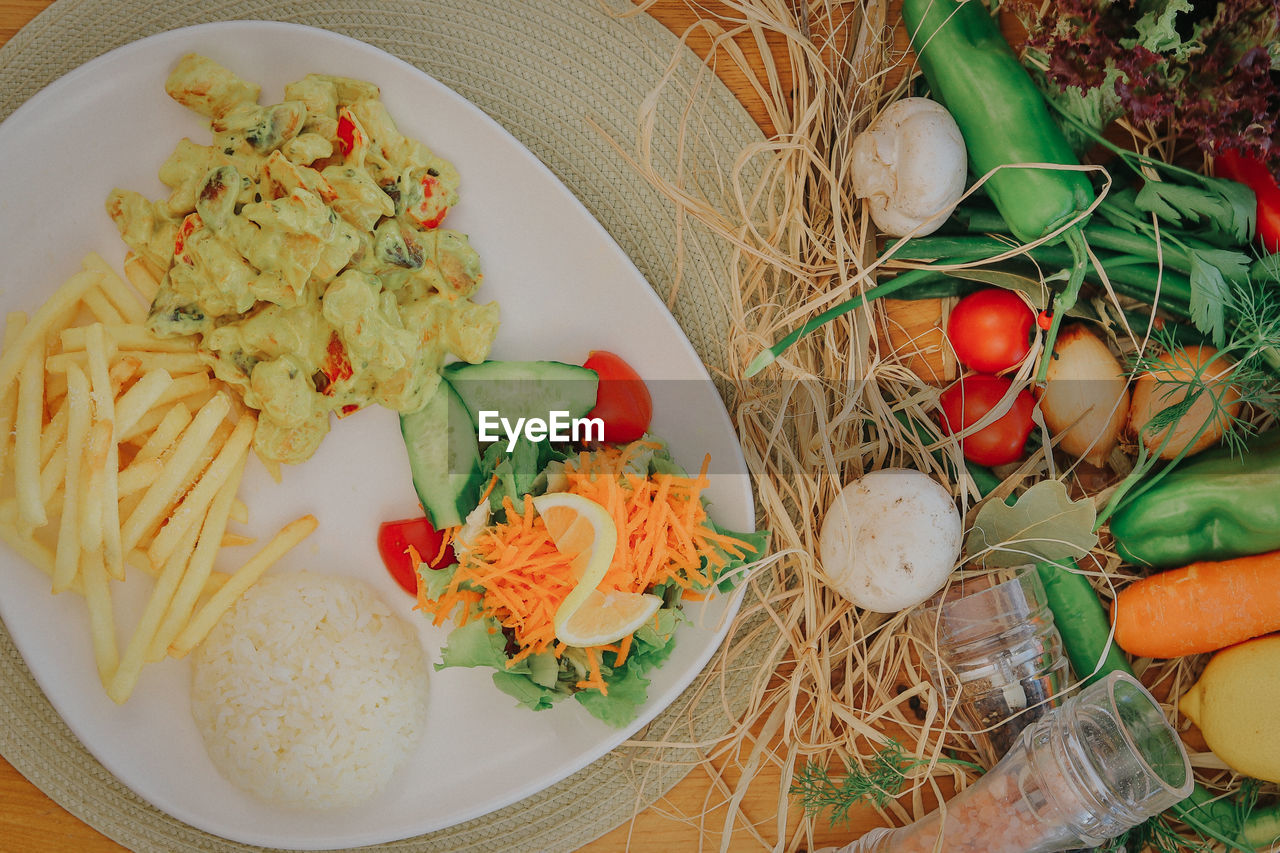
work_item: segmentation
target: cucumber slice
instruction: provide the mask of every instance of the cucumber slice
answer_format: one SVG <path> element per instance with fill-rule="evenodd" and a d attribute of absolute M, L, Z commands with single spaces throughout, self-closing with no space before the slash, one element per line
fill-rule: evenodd
<path fill-rule="evenodd" d="M 479 428 L 480 411 L 493 411 L 514 424 L 517 418 L 549 420 L 551 412 L 567 412 L 569 418 L 583 418 L 595 407 L 598 382 L 597 372 L 584 367 L 551 361 L 487 361 L 479 364 L 453 363 L 443 367 L 442 374 L 459 395 L 471 416 L 473 426 Z"/>
<path fill-rule="evenodd" d="M 466 406 L 448 381 L 442 378 L 436 390 L 420 410 L 400 416 L 401 431 L 407 451 L 413 483 L 426 514 L 434 527 L 441 529 L 462 524 L 466 515 L 478 505 L 482 487 L 479 447 L 476 433 Z"/>

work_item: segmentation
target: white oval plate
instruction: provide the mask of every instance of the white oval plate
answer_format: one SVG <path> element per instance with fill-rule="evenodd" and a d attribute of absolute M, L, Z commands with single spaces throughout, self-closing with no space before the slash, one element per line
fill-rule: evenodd
<path fill-rule="evenodd" d="M 154 199 L 167 193 L 155 173 L 183 134 L 203 144 L 209 139 L 203 120 L 166 97 L 162 86 L 175 60 L 192 50 L 210 56 L 263 87 L 263 103 L 280 101 L 284 84 L 314 71 L 374 81 L 401 129 L 455 163 L 462 177 L 461 200 L 446 224 L 470 235 L 487 274 L 478 298 L 499 300 L 504 320 L 492 357 L 581 362 L 592 347 L 617 351 L 649 379 L 700 381 L 655 383 L 654 432 L 668 439 L 677 458 L 693 468 L 710 452 L 716 472 L 709 493 L 719 523 L 750 530 L 754 510 L 745 463 L 729 419 L 697 355 L 667 310 L 620 248 L 568 190 L 520 143 L 472 104 L 410 65 L 366 44 L 325 31 L 281 23 L 233 22 L 197 26 L 149 37 L 98 58 L 43 89 L 0 126 L 0 230 L 7 250 L 0 309 L 33 311 L 94 249 L 118 269 L 125 251 L 103 205 L 112 187 L 133 188 Z M 0 614 L 39 684 L 71 729 L 113 775 L 154 805 L 193 826 L 236 841 L 287 848 L 330 848 L 380 843 L 441 829 L 513 803 L 566 777 L 613 749 L 675 699 L 703 668 L 723 637 L 740 596 L 722 597 L 690 611 L 695 625 L 681 627 L 673 657 L 653 676 L 649 702 L 633 725 L 618 731 L 596 720 L 570 699 L 540 714 L 519 708 L 492 685 L 488 671 L 452 669 L 432 674 L 426 736 L 381 795 L 363 805 L 316 812 L 268 806 L 227 783 L 210 764 L 190 715 L 188 661 L 168 660 L 145 669 L 135 694 L 124 707 L 107 700 L 94 669 L 84 603 L 72 593 L 52 597 L 45 576 L 4 548 L 0 553 Z M 319 518 L 319 530 L 277 567 L 349 574 L 366 579 L 417 629 L 434 661 L 447 631 L 430 627 L 381 567 L 374 543 L 378 523 L 418 512 L 394 413 L 377 408 L 338 422 L 317 455 L 274 484 L 254 462 L 240 493 L 252 511 L 248 531 L 264 537 L 305 512 Z M 121 647 L 136 621 L 148 585 L 114 585 Z M 253 552 L 252 546 L 224 553 L 221 568 L 232 569 Z M 668 390 L 681 401 L 663 406 Z"/>

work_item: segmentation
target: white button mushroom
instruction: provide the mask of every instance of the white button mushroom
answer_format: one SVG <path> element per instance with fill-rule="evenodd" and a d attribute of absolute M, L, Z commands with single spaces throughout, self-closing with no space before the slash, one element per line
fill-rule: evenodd
<path fill-rule="evenodd" d="M 938 482 L 920 471 L 899 468 L 873 471 L 844 487 L 824 517 L 819 540 L 819 554 L 823 573 L 836 592 L 863 609 L 884 613 L 896 612 L 922 602 L 941 589 L 954 566 L 962 548 L 962 520 L 951 495 Z"/>
<path fill-rule="evenodd" d="M 868 128 L 853 139 L 852 190 L 858 198 L 866 199 L 873 221 L 880 230 L 891 236 L 904 236 L 919 227 L 913 236 L 922 236 L 936 230 L 945 220 L 964 192 L 966 176 L 966 148 L 960 130 L 949 112 L 940 104 L 927 98 L 912 97 L 894 101 L 880 113 Z"/>

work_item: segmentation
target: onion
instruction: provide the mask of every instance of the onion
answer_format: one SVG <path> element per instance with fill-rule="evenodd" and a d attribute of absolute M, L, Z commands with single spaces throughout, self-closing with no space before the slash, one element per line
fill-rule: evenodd
<path fill-rule="evenodd" d="M 1187 455 L 1195 454 L 1219 442 L 1241 408 L 1240 393 L 1228 380 L 1235 363 L 1210 346 L 1186 346 L 1162 355 L 1137 380 L 1134 386 L 1130 428 L 1151 451 L 1166 459 L 1174 458 L 1187 447 Z M 1155 431 L 1144 430 L 1157 413 L 1178 404 L 1200 382 L 1206 389 L 1172 427 L 1172 434 L 1165 443 L 1169 427 Z M 1198 372 L 1202 380 L 1195 381 Z"/>
<path fill-rule="evenodd" d="M 1130 400 L 1125 373 L 1119 361 L 1103 341 L 1081 324 L 1072 324 L 1060 332 L 1046 377 L 1046 385 L 1040 399 L 1040 407 L 1046 427 L 1059 440 L 1057 446 L 1067 453 L 1102 468 L 1117 444 L 1129 412 Z"/>

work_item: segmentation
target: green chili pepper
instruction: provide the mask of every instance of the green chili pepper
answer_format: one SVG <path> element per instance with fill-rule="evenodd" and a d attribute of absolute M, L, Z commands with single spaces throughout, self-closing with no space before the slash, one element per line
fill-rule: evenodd
<path fill-rule="evenodd" d="M 904 0 L 902 12 L 909 36 L 933 95 L 950 111 L 962 133 L 972 171 L 979 177 L 999 167 L 984 186 L 1015 237 L 1024 242 L 1039 240 L 1085 212 L 1094 201 L 1094 192 L 1085 172 L 1031 167 L 1019 164 L 1080 165 L 1027 71 L 1023 68 L 985 6 L 975 0 Z M 1072 250 L 1073 266 L 1067 285 L 1054 299 L 1052 321 L 1036 381 L 1044 381 L 1063 314 L 1075 304 L 1088 265 L 1082 220 L 1060 236 Z"/>
<path fill-rule="evenodd" d="M 1280 549 L 1280 430 L 1273 430 L 1246 441 L 1244 454 L 1233 455 L 1227 447 L 1205 452 L 1139 484 L 1110 519 L 1110 529 L 1119 554 L 1132 563 L 1160 568 L 1181 566 L 1201 560 L 1220 560 Z"/>

